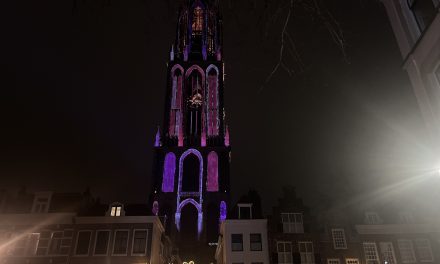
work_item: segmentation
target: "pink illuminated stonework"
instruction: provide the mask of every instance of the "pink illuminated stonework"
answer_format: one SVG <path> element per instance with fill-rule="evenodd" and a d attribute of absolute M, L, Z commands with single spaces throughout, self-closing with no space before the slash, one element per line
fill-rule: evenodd
<path fill-rule="evenodd" d="M 207 191 L 210 192 L 217 192 L 218 190 L 218 156 L 216 152 L 212 151 L 208 154 L 208 166 L 207 187 Z"/>
<path fill-rule="evenodd" d="M 162 187 L 162 191 L 165 192 L 173 192 L 174 190 L 174 178 L 176 166 L 176 158 L 174 153 L 170 152 L 166 154 L 165 158 L 163 176 Z"/>

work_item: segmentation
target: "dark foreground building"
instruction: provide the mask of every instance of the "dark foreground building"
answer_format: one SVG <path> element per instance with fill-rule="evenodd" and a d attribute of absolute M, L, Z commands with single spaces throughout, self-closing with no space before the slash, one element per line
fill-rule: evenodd
<path fill-rule="evenodd" d="M 22 191 L 17 194 L 3 193 L 0 199 L 0 263 L 20 264 L 67 263 L 92 263 L 96 264 L 121 263 L 153 263 L 164 264 L 181 262 L 171 241 L 165 234 L 163 225 L 159 217 L 149 215 L 146 205 L 125 205 L 117 202 L 109 205 L 102 204 L 94 200 L 89 193 L 64 193 L 42 192 L 31 194 Z"/>

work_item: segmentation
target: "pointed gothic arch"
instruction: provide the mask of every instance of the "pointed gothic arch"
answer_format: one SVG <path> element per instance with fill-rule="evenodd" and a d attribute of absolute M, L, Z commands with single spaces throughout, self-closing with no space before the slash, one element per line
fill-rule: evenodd
<path fill-rule="evenodd" d="M 201 199 L 201 196 L 203 191 L 202 187 L 203 187 L 202 183 L 203 179 L 203 158 L 201 154 L 198 150 L 194 149 L 187 149 L 181 156 L 179 160 L 179 171 L 178 190 L 178 194 L 180 198 L 180 194 L 185 193 L 182 189 L 183 176 L 184 166 L 184 161 L 188 155 L 193 154 L 198 158 L 199 162 L 199 172 L 198 178 L 199 176 L 198 183 L 198 191 L 194 192 L 195 193 L 199 195 Z M 178 206 L 180 201 L 178 199 Z"/>
<path fill-rule="evenodd" d="M 184 71 L 183 67 L 177 64 L 172 67 L 171 72 L 171 85 L 172 87 L 171 92 L 171 96 L 169 124 L 169 130 L 168 132 L 170 137 L 178 136 L 183 133 L 182 124 L 182 103 L 183 77 Z"/>
<path fill-rule="evenodd" d="M 207 131 L 208 137 L 213 136 L 219 136 L 219 125 L 220 121 L 219 116 L 219 95 L 218 97 L 219 91 L 219 69 L 214 65 L 212 64 L 207 67 L 206 71 L 207 81 L 207 93 L 206 91 L 207 97 L 206 101 L 207 105 Z"/>

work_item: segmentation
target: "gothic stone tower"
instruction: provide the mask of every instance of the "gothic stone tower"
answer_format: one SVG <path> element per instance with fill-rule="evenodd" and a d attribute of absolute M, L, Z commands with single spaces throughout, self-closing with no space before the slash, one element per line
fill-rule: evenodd
<path fill-rule="evenodd" d="M 168 70 L 164 124 L 163 129 L 156 135 L 155 150 L 155 160 L 152 199 L 151 199 L 153 214 L 166 216 L 167 231 L 180 247 L 182 256 L 185 257 L 186 252 L 197 252 L 196 245 L 205 246 L 212 242 L 217 242 L 219 225 L 226 217 L 226 210 L 229 200 L 229 171 L 230 157 L 229 134 L 226 126 L 223 100 L 224 78 L 222 54 L 222 25 L 217 0 L 186 0 L 179 13 L 176 40 L 171 48 Z"/>

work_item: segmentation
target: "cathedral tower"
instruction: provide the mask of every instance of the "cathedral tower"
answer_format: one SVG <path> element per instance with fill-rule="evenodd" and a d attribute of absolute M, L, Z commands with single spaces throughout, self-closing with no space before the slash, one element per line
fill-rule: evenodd
<path fill-rule="evenodd" d="M 223 101 L 224 79 L 222 52 L 222 25 L 217 0 L 186 0 L 179 13 L 175 43 L 171 47 L 168 66 L 165 111 L 163 129 L 157 132 L 155 144 L 155 159 L 153 177 L 152 210 L 155 215 L 166 216 L 166 225 L 167 231 L 180 247 L 182 257 L 191 256 L 190 252 L 197 252 L 196 246 L 208 246 L 208 244 L 217 242 L 219 223 L 225 219 L 229 198 L 229 173 L 230 157 L 229 134 L 224 118 L 224 105 Z"/>

